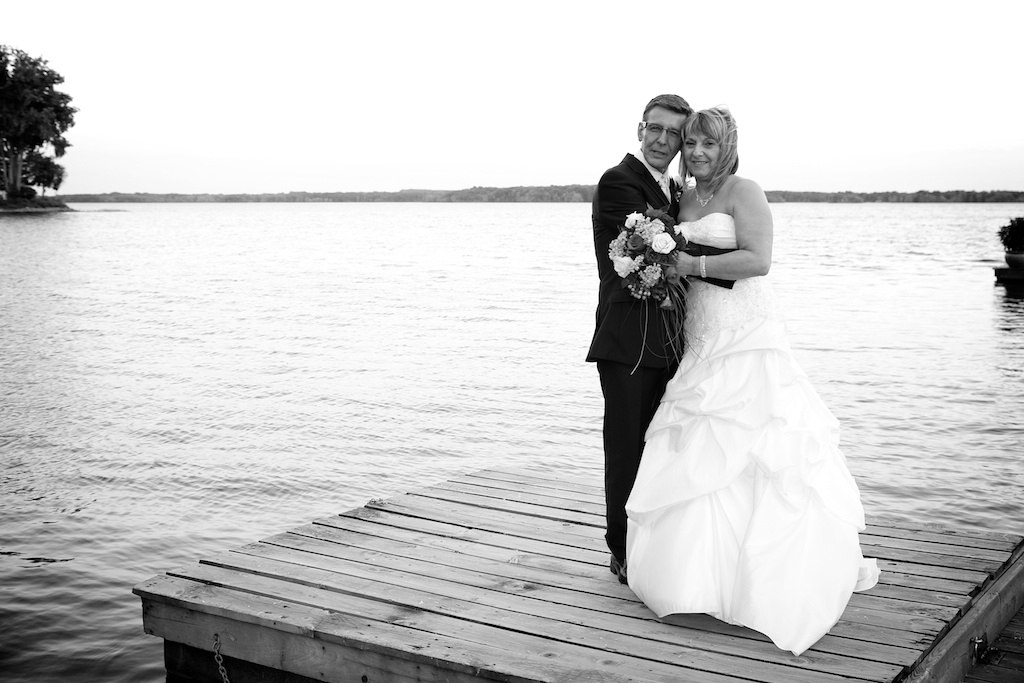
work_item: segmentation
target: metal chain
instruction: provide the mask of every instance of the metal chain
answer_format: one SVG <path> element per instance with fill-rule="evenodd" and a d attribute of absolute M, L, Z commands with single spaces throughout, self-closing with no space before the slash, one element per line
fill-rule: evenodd
<path fill-rule="evenodd" d="M 217 665 L 218 671 L 222 679 L 223 683 L 230 683 L 227 673 L 223 663 L 223 658 L 220 652 L 221 643 L 220 642 L 219 633 L 214 633 L 214 659 Z"/>

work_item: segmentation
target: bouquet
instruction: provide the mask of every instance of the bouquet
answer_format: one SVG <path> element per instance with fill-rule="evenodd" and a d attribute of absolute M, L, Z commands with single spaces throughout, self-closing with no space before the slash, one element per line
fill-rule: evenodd
<path fill-rule="evenodd" d="M 634 297 L 641 300 L 654 299 L 663 313 L 661 317 L 670 348 L 677 360 L 681 358 L 683 349 L 682 334 L 685 305 L 684 297 L 686 281 L 679 273 L 676 266 L 677 255 L 687 246 L 687 240 L 676 228 L 674 219 L 665 211 L 653 209 L 650 205 L 644 213 L 632 213 L 627 216 L 619 234 L 609 245 L 609 256 L 617 273 L 622 279 L 622 285 Z"/>
<path fill-rule="evenodd" d="M 643 213 L 634 212 L 627 216 L 619 234 L 610 244 L 609 256 L 617 273 L 622 279 L 622 285 L 629 290 L 632 296 L 640 300 L 654 299 L 663 309 L 681 308 L 684 283 L 675 266 L 678 253 L 686 246 L 686 239 L 675 230 L 675 221 L 664 211 L 649 208 Z"/>

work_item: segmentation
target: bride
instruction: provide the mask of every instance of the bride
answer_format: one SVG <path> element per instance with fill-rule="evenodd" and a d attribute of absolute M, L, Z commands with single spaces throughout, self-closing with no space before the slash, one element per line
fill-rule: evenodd
<path fill-rule="evenodd" d="M 628 501 L 627 564 L 629 586 L 659 618 L 678 613 L 706 613 L 724 621 L 761 631 L 780 648 L 800 654 L 820 639 L 839 620 L 853 591 L 867 590 L 879 580 L 876 560 L 863 558 L 857 536 L 865 521 L 858 489 L 839 448 L 839 425 L 795 361 L 766 275 L 771 265 L 773 224 L 765 194 L 755 182 L 735 175 L 738 165 L 736 123 L 727 108 L 716 108 L 693 113 L 685 122 L 681 167 L 697 184 L 683 195 L 677 229 L 691 242 L 732 250 L 709 256 L 680 255 L 679 271 L 690 277 L 684 333 L 686 350 L 647 431 L 641 466 Z M 732 289 L 711 285 L 703 278 L 736 280 Z"/>

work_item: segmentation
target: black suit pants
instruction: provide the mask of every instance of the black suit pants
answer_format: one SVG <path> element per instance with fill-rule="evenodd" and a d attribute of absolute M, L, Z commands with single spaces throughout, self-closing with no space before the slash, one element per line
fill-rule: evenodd
<path fill-rule="evenodd" d="M 625 561 L 626 539 L 626 520 L 625 505 L 635 480 L 643 449 L 645 432 L 659 404 L 672 371 L 666 368 L 637 367 L 634 372 L 633 366 L 600 359 L 597 363 L 605 405 L 603 436 L 605 459 L 606 541 L 611 552 L 621 561 Z"/>

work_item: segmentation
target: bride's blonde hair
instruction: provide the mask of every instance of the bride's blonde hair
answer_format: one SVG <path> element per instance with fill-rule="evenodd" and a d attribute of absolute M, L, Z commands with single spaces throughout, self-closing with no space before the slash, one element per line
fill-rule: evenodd
<path fill-rule="evenodd" d="M 682 134 L 684 141 L 696 131 L 718 142 L 720 150 L 718 161 L 708 182 L 710 192 L 716 192 L 727 176 L 735 174 L 738 169 L 738 134 L 735 120 L 727 108 L 722 106 L 698 111 L 689 116 L 683 125 Z M 685 163 L 685 153 L 680 158 L 680 174 L 685 178 L 691 177 Z"/>

